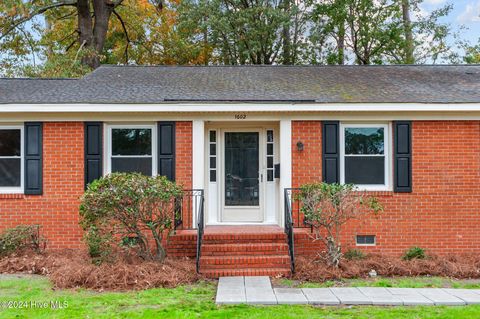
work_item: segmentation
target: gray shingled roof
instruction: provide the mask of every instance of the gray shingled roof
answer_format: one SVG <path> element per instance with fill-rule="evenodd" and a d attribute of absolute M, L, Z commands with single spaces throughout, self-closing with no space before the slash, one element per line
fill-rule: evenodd
<path fill-rule="evenodd" d="M 213 66 L 209 67 L 193 66 L 103 66 L 81 79 L 0 79 L 0 103 L 109 103 L 113 104 L 134 103 L 168 103 L 177 101 L 198 102 L 226 101 L 248 102 L 252 101 L 270 102 L 363 103 L 480 103 L 480 65 L 472 66 L 438 66 L 236 66 Z"/>

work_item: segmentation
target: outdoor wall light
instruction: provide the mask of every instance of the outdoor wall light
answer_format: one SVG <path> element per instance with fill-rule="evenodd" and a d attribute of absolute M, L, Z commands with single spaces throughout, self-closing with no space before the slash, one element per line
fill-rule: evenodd
<path fill-rule="evenodd" d="M 304 144 L 300 141 L 298 141 L 296 145 L 297 146 L 297 150 L 301 152 L 304 150 Z"/>

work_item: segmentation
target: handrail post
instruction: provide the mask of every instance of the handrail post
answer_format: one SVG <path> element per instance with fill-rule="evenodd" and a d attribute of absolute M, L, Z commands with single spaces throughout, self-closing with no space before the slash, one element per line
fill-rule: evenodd
<path fill-rule="evenodd" d="M 290 258 L 291 264 L 291 269 L 292 275 L 295 271 L 295 266 L 294 243 L 294 237 L 293 224 L 291 199 L 292 193 L 292 189 L 286 188 L 284 190 L 284 209 L 285 217 L 284 215 L 285 225 L 285 232 L 287 235 L 287 240 Z"/>
<path fill-rule="evenodd" d="M 198 211 L 198 216 L 196 216 L 197 224 L 197 242 L 196 263 L 196 269 L 197 273 L 200 273 L 200 266 L 201 248 L 203 239 L 204 227 L 204 190 L 202 189 L 203 190 L 198 190 L 199 192 L 200 197 Z M 196 208 L 196 212 L 197 214 L 197 210 Z"/>

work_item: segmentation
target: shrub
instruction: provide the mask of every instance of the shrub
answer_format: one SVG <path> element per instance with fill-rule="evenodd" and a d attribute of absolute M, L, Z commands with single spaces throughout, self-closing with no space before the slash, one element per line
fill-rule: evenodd
<path fill-rule="evenodd" d="M 172 228 L 176 211 L 176 204 L 182 195 L 181 188 L 163 176 L 150 177 L 137 173 L 113 173 L 91 183 L 82 197 L 80 209 L 81 225 L 86 232 L 85 237 L 90 254 L 94 260 L 101 261 L 108 259 L 114 243 L 126 248 L 135 248 L 138 255 L 145 260 L 154 260 L 163 261 L 166 255 L 162 242 Z M 125 238 L 135 238 L 134 242 L 130 240 L 125 241 Z"/>
<path fill-rule="evenodd" d="M 31 249 L 38 252 L 44 248 L 46 241 L 41 237 L 40 232 L 40 225 L 20 225 L 13 228 L 6 229 L 0 236 L 0 256 L 7 255 L 20 250 L 27 249 Z"/>
<path fill-rule="evenodd" d="M 360 217 L 371 212 L 376 214 L 383 210 L 382 207 L 375 197 L 369 196 L 364 192 L 359 192 L 355 186 L 350 184 L 330 184 L 321 182 L 303 185 L 298 196 L 302 206 L 301 210 L 304 215 L 305 220 L 311 225 L 314 231 L 314 239 L 323 241 L 327 248 L 327 262 L 331 265 L 338 267 L 342 254 L 341 250 L 340 237 L 341 229 L 344 224 L 350 220 Z"/>
<path fill-rule="evenodd" d="M 357 249 L 350 249 L 345 252 L 344 257 L 349 260 L 361 260 L 366 258 L 366 254 L 362 251 Z"/>
<path fill-rule="evenodd" d="M 92 259 L 93 263 L 98 265 L 105 261 L 111 261 L 112 256 L 111 255 L 112 250 L 111 248 L 112 240 L 112 236 L 108 233 L 101 233 L 98 228 L 94 225 L 89 225 L 84 236 L 85 243 L 86 242 L 89 254 Z"/>
<path fill-rule="evenodd" d="M 421 259 L 425 259 L 426 257 L 425 249 L 416 246 L 408 249 L 404 254 L 402 258 L 405 260 Z"/>

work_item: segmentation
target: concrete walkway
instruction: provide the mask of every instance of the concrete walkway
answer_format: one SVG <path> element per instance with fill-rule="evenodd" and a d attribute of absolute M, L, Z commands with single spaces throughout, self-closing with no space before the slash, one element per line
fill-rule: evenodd
<path fill-rule="evenodd" d="M 272 288 L 269 277 L 263 276 L 256 277 L 246 276 L 237 277 L 221 277 L 219 282 L 216 299 L 216 304 L 248 304 L 259 305 L 292 304 L 333 305 L 367 305 L 392 306 L 441 305 L 455 306 L 459 305 L 480 304 L 480 289 L 473 289 L 411 288 L 352 287 L 338 288 Z"/>

